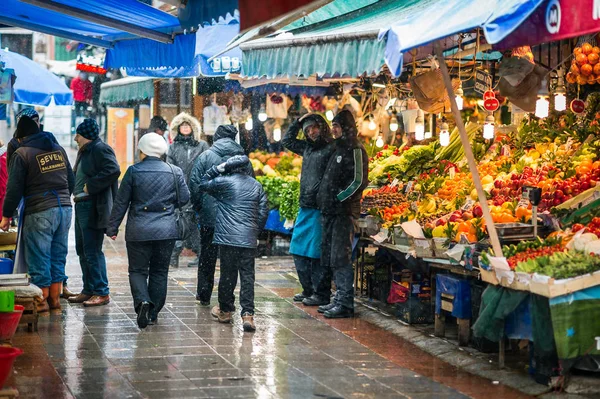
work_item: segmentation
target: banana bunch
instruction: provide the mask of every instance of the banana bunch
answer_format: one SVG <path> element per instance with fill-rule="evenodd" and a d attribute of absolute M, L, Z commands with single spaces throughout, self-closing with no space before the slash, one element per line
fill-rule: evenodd
<path fill-rule="evenodd" d="M 434 215 L 437 209 L 437 204 L 434 197 L 432 195 L 428 194 L 424 199 L 419 202 L 418 207 L 418 214 L 425 216 Z"/>

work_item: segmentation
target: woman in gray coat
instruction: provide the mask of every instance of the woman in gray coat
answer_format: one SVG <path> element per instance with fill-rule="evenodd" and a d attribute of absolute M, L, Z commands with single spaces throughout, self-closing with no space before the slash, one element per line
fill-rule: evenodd
<path fill-rule="evenodd" d="M 119 227 L 129 209 L 125 234 L 129 266 L 129 278 L 139 327 L 143 328 L 156 322 L 158 314 L 164 305 L 166 298 L 169 261 L 175 242 L 179 237 L 175 213 L 176 209 L 187 204 L 189 200 L 189 191 L 181 169 L 176 166 L 170 165 L 161 160 L 167 150 L 167 145 L 164 139 L 156 133 L 148 133 L 139 140 L 140 162 L 128 168 L 119 189 L 108 225 L 106 234 L 112 239 L 116 239 Z M 176 184 L 179 188 L 179 203 L 177 199 Z"/>

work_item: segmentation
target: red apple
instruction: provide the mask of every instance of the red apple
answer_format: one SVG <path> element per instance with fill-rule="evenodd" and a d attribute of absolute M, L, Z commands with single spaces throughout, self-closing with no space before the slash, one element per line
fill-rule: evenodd
<path fill-rule="evenodd" d="M 478 218 L 483 216 L 483 214 L 482 207 L 478 204 L 474 206 L 472 210 L 473 216 Z"/>

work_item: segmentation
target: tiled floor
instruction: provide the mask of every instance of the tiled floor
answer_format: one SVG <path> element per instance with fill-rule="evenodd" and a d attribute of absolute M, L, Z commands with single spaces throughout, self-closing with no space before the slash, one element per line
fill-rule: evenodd
<path fill-rule="evenodd" d="M 289 258 L 260 260 L 257 269 L 256 302 L 256 334 L 243 333 L 238 314 L 233 325 L 220 325 L 211 317 L 209 309 L 195 303 L 195 269 L 184 268 L 171 271 L 167 303 L 159 318 L 159 324 L 143 330 L 137 328 L 128 282 L 124 242 L 106 242 L 112 301 L 110 305 L 99 308 L 85 308 L 64 303 L 62 314 L 41 318 L 39 334 L 30 334 L 23 330 L 17 333 L 13 343 L 26 351 L 15 363 L 15 372 L 8 385 L 17 386 L 22 398 L 217 398 L 221 397 L 294 398 L 526 398 L 516 391 L 460 371 L 429 355 L 403 340 L 360 319 L 326 321 L 312 309 L 306 309 L 291 303 L 290 298 L 298 288 Z M 80 273 L 72 242 L 68 270 L 72 289 L 81 285 Z"/>

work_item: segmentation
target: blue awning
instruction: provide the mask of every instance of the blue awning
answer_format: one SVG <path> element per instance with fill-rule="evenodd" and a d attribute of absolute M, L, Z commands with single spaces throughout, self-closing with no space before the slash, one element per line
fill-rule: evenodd
<path fill-rule="evenodd" d="M 512 32 L 531 15 L 543 0 L 490 0 L 486 1 L 476 0 L 415 0 L 402 12 L 402 17 L 389 28 L 382 29 L 379 35 L 380 40 L 386 39 L 385 61 L 394 76 L 398 76 L 402 69 L 403 53 L 407 51 L 427 44 L 439 39 L 480 27 L 483 29 L 487 42 L 491 44 L 498 43 Z"/>
<path fill-rule="evenodd" d="M 181 30 L 178 18 L 136 0 L 55 0 L 51 2 L 39 0 L 2 0 L 2 9 L 0 13 L 0 23 L 32 30 L 74 40 L 85 43 L 103 47 L 111 47 L 116 41 L 138 37 L 152 37 L 156 40 L 171 41 L 171 34 Z M 106 18 L 121 23 L 118 28 L 106 22 Z M 65 6 L 72 10 L 67 13 Z M 101 20 L 105 22 L 91 22 Z"/>
<path fill-rule="evenodd" d="M 46 106 L 50 105 L 53 98 L 56 105 L 71 105 L 73 102 L 73 96 L 71 91 L 61 79 L 37 63 L 19 54 L 0 49 L 0 59 L 6 64 L 6 68 L 15 70 L 16 80 L 14 86 L 14 101 L 18 103 L 34 105 Z"/>
<path fill-rule="evenodd" d="M 239 24 L 237 20 L 233 19 L 226 23 L 205 26 L 193 34 L 177 35 L 173 44 L 166 44 L 146 39 L 139 39 L 117 42 L 112 49 L 107 50 L 104 68 L 125 68 L 128 75 L 133 76 L 145 76 L 162 78 L 169 77 L 223 76 L 229 72 L 238 72 L 240 68 L 241 56 L 241 50 L 233 49 L 222 55 L 216 60 L 209 63 L 208 59 L 222 50 L 230 40 L 239 33 Z"/>

